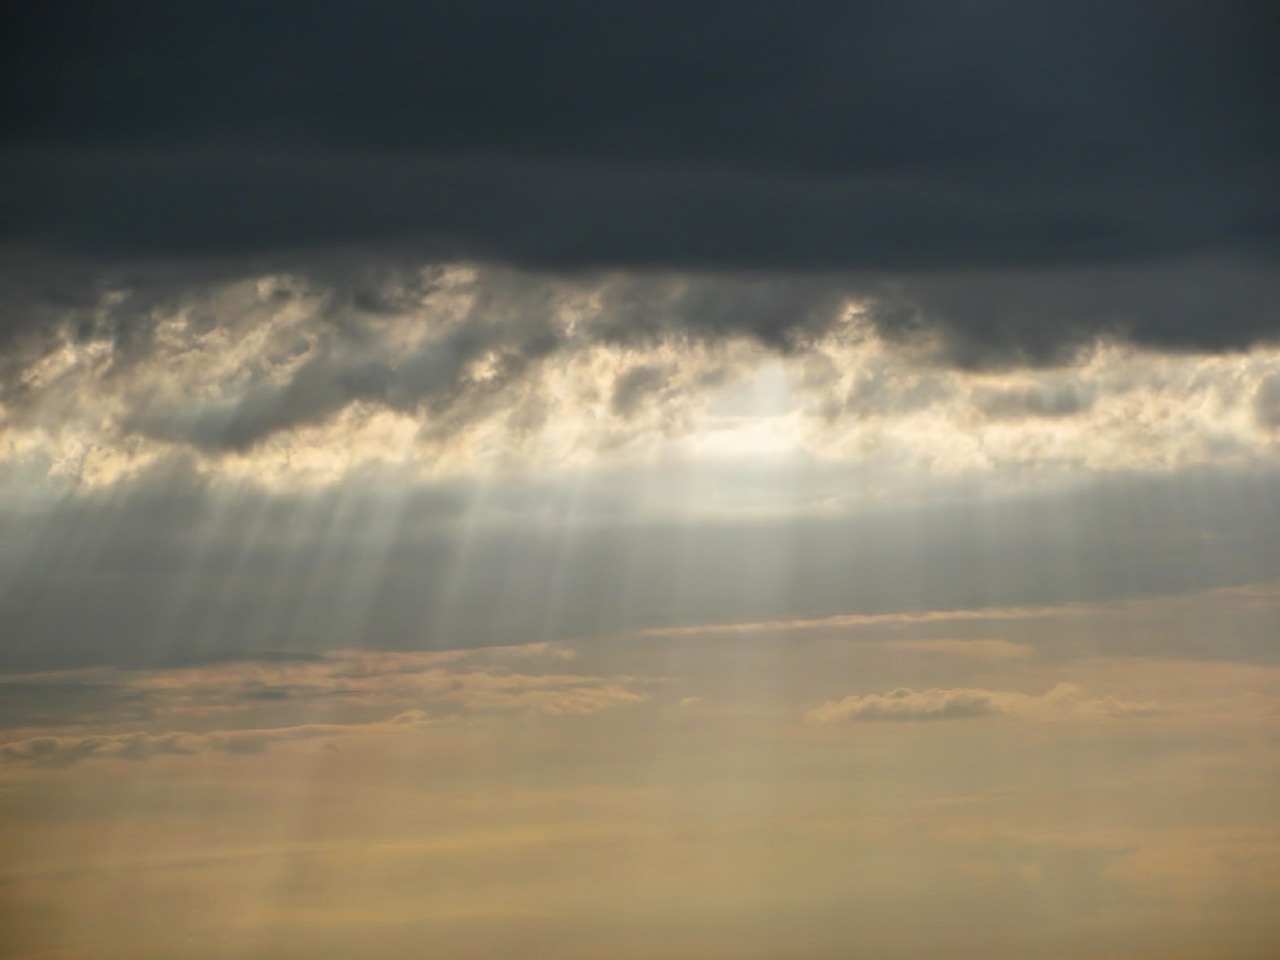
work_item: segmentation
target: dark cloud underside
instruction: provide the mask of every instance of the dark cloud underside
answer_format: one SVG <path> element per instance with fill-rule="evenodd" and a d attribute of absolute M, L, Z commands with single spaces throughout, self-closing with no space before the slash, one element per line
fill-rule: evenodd
<path fill-rule="evenodd" d="M 879 314 L 889 328 L 913 317 L 1035 354 L 1071 327 L 1117 329 L 1161 343 L 1217 347 L 1247 344 L 1276 329 L 1277 176 L 1280 172 L 1280 17 L 1272 3 L 885 4 L 777 3 L 219 3 L 32 4 L 16 14 L 2 41 L 6 121 L 0 153 L 0 233 L 11 247 L 46 247 L 100 260 L 233 260 L 335 248 L 506 262 L 553 270 L 635 266 L 704 271 L 842 271 L 875 290 L 904 279 L 910 289 Z M 1189 262 L 1227 264 L 1204 290 L 1216 316 L 1189 322 L 1148 298 L 1145 271 Z M 1138 262 L 1140 293 L 1121 288 L 1119 303 L 1098 305 L 1125 284 L 1089 271 L 1123 271 Z M 1010 271 L 1036 305 L 1005 304 Z"/>

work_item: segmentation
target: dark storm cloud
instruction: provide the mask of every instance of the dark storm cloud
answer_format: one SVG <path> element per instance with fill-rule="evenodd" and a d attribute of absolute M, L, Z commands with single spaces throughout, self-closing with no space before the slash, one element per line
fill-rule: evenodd
<path fill-rule="evenodd" d="M 963 363 L 994 354 L 1039 359 L 1102 328 L 1164 345 L 1238 347 L 1275 332 L 1280 134 L 1280 16 L 1272 3 L 882 4 L 792 3 L 468 3 L 46 4 L 25 6 L 3 37 L 6 121 L 0 153 L 0 236 L 13 248 L 66 250 L 92 263 L 150 260 L 239 263 L 337 250 L 514 263 L 554 271 L 626 266 L 694 271 L 837 271 L 884 298 L 876 319 L 889 330 L 942 325 Z M 805 318 L 785 313 L 745 331 L 782 345 Z M 1204 275 L 1167 293 L 1152 285 L 1190 263 Z M 742 330 L 731 317 L 706 332 Z"/>
<path fill-rule="evenodd" d="M 1061 359 L 1099 334 L 1164 348 L 1232 349 L 1280 336 L 1280 270 L 1264 258 L 1233 261 L 1207 259 L 1115 265 L 1067 265 L 1035 270 L 980 270 L 937 272 L 903 281 L 874 280 L 859 286 L 872 301 L 872 315 L 882 330 L 896 337 L 926 330 L 939 331 L 948 355 L 965 366 L 1019 361 L 1048 362 Z"/>

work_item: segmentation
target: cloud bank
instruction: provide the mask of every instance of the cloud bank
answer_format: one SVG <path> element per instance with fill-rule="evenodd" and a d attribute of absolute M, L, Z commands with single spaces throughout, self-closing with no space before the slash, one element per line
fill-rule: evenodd
<path fill-rule="evenodd" d="M 623 275 L 559 278 L 489 267 L 456 265 L 384 270 L 353 288 L 286 273 L 163 291 L 126 286 L 53 311 L 6 354 L 0 374 L 0 468 L 99 486 L 184 458 L 196 470 L 272 483 L 331 482 L 373 465 L 430 475 L 487 465 L 580 465 L 616 455 L 644 456 L 661 444 L 689 453 L 795 452 L 827 460 L 873 460 L 942 474 L 995 468 L 1156 469 L 1273 460 L 1280 440 L 1271 403 L 1280 374 L 1280 350 L 1262 345 L 1242 354 L 1158 353 L 1106 339 L 1090 341 L 1053 367 L 959 369 L 941 360 L 950 348 L 935 330 L 903 341 L 880 331 L 876 306 L 826 282 Z"/>
<path fill-rule="evenodd" d="M 1001 2 L 955 8 L 926 4 L 619 3 L 439 2 L 420 9 L 380 0 L 351 13 L 295 2 L 274 3 L 271 16 L 241 2 L 166 7 L 67 3 L 24 10 L 3 39 L 8 124 L 0 144 L 0 245 L 10 293 L 46 308 L 134 276 L 187 284 L 211 276 L 306 270 L 354 287 L 370 262 L 468 262 L 514 265 L 560 277 L 615 270 L 798 279 L 875 303 L 874 320 L 888 337 L 937 329 L 961 365 L 1053 360 L 1099 333 L 1123 333 L 1146 345 L 1206 350 L 1239 349 L 1276 336 L 1279 142 L 1273 130 L 1280 27 L 1273 4 L 1088 2 L 1064 8 Z M 769 312 L 686 313 L 689 329 L 758 337 L 776 347 L 804 337 L 810 320 L 801 306 Z M 376 395 L 397 385 L 359 368 L 344 374 Z M 237 422 L 213 431 L 249 443 L 255 427 Z M 33 316 L 8 308 L 5 327 L 27 327 Z"/>
<path fill-rule="evenodd" d="M 362 243 L 411 238 L 449 253 L 578 266 L 592 262 L 895 267 L 1073 261 L 1085 256 L 1131 257 L 1275 243 L 1275 206 L 1263 202 L 1277 147 L 1271 128 L 1275 11 L 1265 3 L 1161 5 L 1106 2 L 1055 10 L 1005 2 L 951 10 L 929 5 L 706 3 L 705 4 L 445 2 L 418 9 L 376 1 L 355 14 L 286 2 L 265 18 L 251 5 L 198 3 L 181 12 L 132 3 L 110 14 L 83 2 L 27 11 L 6 36 L 4 54 L 21 99 L 9 104 L 6 187 L 10 238 L 49 238 L 96 249 L 246 251 L 305 243 Z"/>

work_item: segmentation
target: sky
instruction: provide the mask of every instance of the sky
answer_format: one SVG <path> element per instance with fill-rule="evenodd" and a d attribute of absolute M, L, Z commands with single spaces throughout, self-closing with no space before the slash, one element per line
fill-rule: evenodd
<path fill-rule="evenodd" d="M 1280 8 L 1269 2 L 515 2 L 67 2 L 12 11 L 0 47 L 0 956 L 19 958 L 344 958 L 734 960 L 1274 957 L 1280 942 L 1280 243 Z"/>

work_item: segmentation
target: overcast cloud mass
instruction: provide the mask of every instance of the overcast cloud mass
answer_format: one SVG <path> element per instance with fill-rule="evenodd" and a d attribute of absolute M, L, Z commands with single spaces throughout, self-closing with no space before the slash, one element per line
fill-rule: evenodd
<path fill-rule="evenodd" d="M 0 955 L 24 958 L 735 958 L 1257 958 L 1276 955 L 1280 804 L 1280 7 L 1271 2 L 513 2 L 68 2 L 12 10 L 0 32 Z"/>

